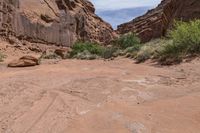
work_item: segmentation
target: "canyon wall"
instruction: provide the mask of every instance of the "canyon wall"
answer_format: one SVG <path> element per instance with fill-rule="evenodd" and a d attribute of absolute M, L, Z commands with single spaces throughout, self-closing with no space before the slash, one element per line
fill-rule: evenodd
<path fill-rule="evenodd" d="M 95 11 L 94 7 L 90 1 L 84 0 L 0 0 L 0 35 L 8 37 L 10 36 L 14 36 L 20 39 L 28 40 L 28 41 L 68 46 L 72 45 L 77 39 L 81 40 L 94 41 L 102 43 L 105 43 L 109 41 L 113 38 L 113 30 L 111 26 L 96 15 L 95 16 Z"/>
<path fill-rule="evenodd" d="M 162 2 L 154 9 L 150 10 L 144 15 L 132 20 L 132 21 L 123 24 L 118 26 L 117 33 L 122 34 L 124 34 L 130 32 L 134 32 L 141 38 L 142 42 L 146 42 L 151 40 L 151 39 L 160 37 L 165 35 L 169 27 L 171 27 L 174 20 L 179 20 L 188 21 L 193 19 L 200 18 L 200 0 L 162 0 Z"/>
<path fill-rule="evenodd" d="M 68 46 L 72 45 L 76 40 L 94 41 L 101 43 L 107 43 L 112 40 L 115 34 L 111 26 L 95 14 L 95 9 L 91 2 L 87 0 L 0 0 L 0 36 L 11 37 L 9 36 L 14 36 L 20 39 L 35 42 L 59 45 Z M 163 0 L 155 9 L 149 10 L 146 14 L 135 19 L 127 23 L 118 26 L 117 33 L 120 34 L 124 34 L 130 32 L 136 32 L 143 42 L 149 41 L 153 38 L 157 38 L 165 35 L 169 27 L 171 27 L 172 23 L 174 19 L 182 20 L 186 21 L 197 18 L 200 18 L 200 0 Z"/>

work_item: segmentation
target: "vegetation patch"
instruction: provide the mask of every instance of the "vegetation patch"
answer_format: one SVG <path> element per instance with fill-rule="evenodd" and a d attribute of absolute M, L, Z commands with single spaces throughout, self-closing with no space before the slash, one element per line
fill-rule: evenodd
<path fill-rule="evenodd" d="M 172 40 L 166 39 L 157 39 L 153 40 L 142 45 L 142 47 L 140 49 L 137 53 L 135 57 L 134 57 L 137 63 L 145 62 L 146 60 L 151 59 L 156 59 L 160 58 L 160 54 L 164 47 L 165 46 L 172 43 Z"/>
<path fill-rule="evenodd" d="M 70 57 L 72 58 L 85 59 L 91 59 L 102 58 L 107 59 L 119 56 L 123 56 L 131 58 L 134 58 L 137 62 L 138 63 L 143 62 L 149 59 L 152 59 L 157 61 L 163 64 L 167 65 L 181 62 L 183 58 L 190 56 L 199 55 L 200 53 L 200 20 L 193 20 L 195 21 L 185 22 L 181 22 L 179 21 L 175 22 L 174 28 L 170 31 L 169 30 L 167 38 L 157 39 L 151 41 L 147 43 L 143 44 L 140 43 L 140 39 L 133 33 L 129 33 L 120 37 L 112 42 L 111 46 L 107 47 L 100 46 L 100 45 L 96 43 L 84 42 L 77 42 L 72 46 L 72 50 L 70 53 Z"/>
<path fill-rule="evenodd" d="M 117 46 L 122 49 L 127 49 L 125 48 L 131 47 L 135 50 L 139 50 L 141 45 L 140 44 L 140 39 L 135 35 L 137 34 L 130 32 L 132 33 L 130 33 L 123 35 L 117 39 L 113 41 L 114 45 Z"/>
<path fill-rule="evenodd" d="M 200 20 L 194 20 L 196 21 L 185 22 L 181 22 L 179 21 L 175 22 L 174 29 L 173 29 L 168 33 L 168 37 L 163 39 L 157 39 L 142 45 L 142 46 L 139 51 L 135 57 L 135 58 L 138 63 L 143 62 L 149 59 L 154 59 L 158 61 L 162 64 L 167 65 L 178 63 L 180 63 L 184 58 L 193 56 L 198 55 L 200 54 Z"/>
<path fill-rule="evenodd" d="M 107 59 L 116 57 L 120 56 L 124 56 L 128 54 L 132 54 L 139 50 L 141 46 L 140 44 L 140 40 L 134 33 L 131 33 L 124 35 L 113 41 L 110 46 L 104 47 L 100 45 L 100 44 L 88 42 L 77 42 L 71 47 L 72 51 L 70 52 L 70 56 L 71 58 L 84 59 L 91 59 L 102 58 Z"/>
<path fill-rule="evenodd" d="M 62 58 L 58 55 L 54 53 L 49 53 L 51 54 L 43 54 L 42 58 L 45 59 L 60 59 Z"/>
<path fill-rule="evenodd" d="M 172 40 L 172 43 L 169 43 L 163 47 L 163 50 L 159 53 L 160 57 L 159 60 L 162 62 L 169 62 L 170 64 L 169 60 L 172 62 L 181 62 L 183 58 L 192 56 L 199 55 L 200 53 L 200 20 L 193 20 L 195 21 L 185 22 L 179 22 L 181 21 L 175 22 L 175 28 L 169 32 L 169 38 L 173 39 Z"/>
<path fill-rule="evenodd" d="M 3 59 L 7 57 L 4 55 L 5 54 L 0 53 L 0 62 L 3 62 L 5 60 Z"/>
<path fill-rule="evenodd" d="M 117 57 L 119 55 L 117 54 L 118 48 L 116 47 L 110 46 L 112 47 L 108 47 L 104 48 L 104 49 L 101 56 L 102 58 L 107 59 L 114 57 Z"/>
<path fill-rule="evenodd" d="M 83 60 L 84 58 L 83 56 L 89 56 L 93 55 L 97 56 L 101 56 L 104 50 L 104 48 L 98 44 L 97 43 L 85 42 L 77 42 L 72 46 L 71 50 L 72 49 L 70 53 L 70 57 L 73 58 L 77 58 L 81 57 Z M 87 57 L 85 58 L 86 60 L 87 58 Z"/>

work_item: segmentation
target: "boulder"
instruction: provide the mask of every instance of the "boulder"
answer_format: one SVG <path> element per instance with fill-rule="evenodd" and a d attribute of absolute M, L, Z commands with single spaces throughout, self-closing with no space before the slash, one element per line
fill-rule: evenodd
<path fill-rule="evenodd" d="M 36 58 L 32 56 L 24 56 L 20 58 L 21 59 L 11 61 L 8 65 L 8 67 L 27 67 L 39 65 L 39 60 Z"/>

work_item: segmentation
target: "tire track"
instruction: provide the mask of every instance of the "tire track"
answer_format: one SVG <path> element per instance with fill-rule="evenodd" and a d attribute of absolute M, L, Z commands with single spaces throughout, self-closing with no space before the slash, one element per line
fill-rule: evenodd
<path fill-rule="evenodd" d="M 57 93 L 52 93 L 53 96 L 51 97 L 53 97 L 52 100 L 47 107 L 39 116 L 35 121 L 36 122 L 32 122 L 34 123 L 23 133 L 27 133 L 32 130 L 32 129 L 42 118 L 50 108 L 52 106 L 56 99 L 58 95 Z"/>

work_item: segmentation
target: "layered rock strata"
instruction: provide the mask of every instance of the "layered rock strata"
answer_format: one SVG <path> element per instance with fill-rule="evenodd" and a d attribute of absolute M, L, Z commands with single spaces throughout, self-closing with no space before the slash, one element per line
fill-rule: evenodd
<path fill-rule="evenodd" d="M 7 36 L 15 36 L 20 39 L 28 40 L 34 42 L 47 43 L 66 46 L 69 46 L 73 44 L 73 42 L 79 39 L 81 40 L 94 41 L 102 43 L 105 43 L 109 41 L 113 38 L 113 30 L 111 26 L 96 15 L 95 16 L 95 11 L 94 7 L 90 1 L 84 0 L 0 0 L 0 35 Z"/>
<path fill-rule="evenodd" d="M 130 32 L 135 32 L 141 39 L 144 42 L 150 41 L 153 38 L 157 38 L 165 35 L 168 29 L 172 24 L 175 19 L 179 20 L 188 21 L 194 19 L 200 18 L 200 0 L 162 0 L 162 2 L 154 9 L 150 10 L 144 15 L 132 20 L 132 21 L 123 24 L 118 26 L 117 32 L 120 34 L 124 34 Z"/>

